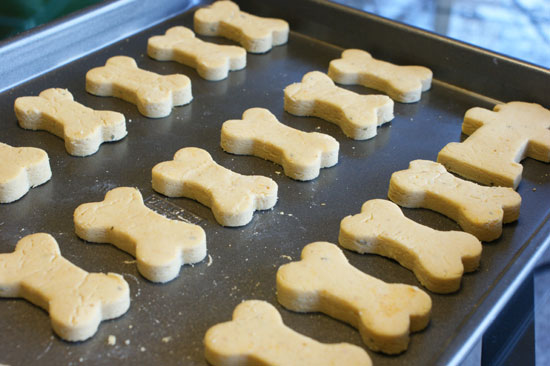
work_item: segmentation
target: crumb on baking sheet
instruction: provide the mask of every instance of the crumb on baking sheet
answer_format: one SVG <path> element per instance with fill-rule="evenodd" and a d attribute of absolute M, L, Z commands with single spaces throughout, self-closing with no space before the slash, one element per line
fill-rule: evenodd
<path fill-rule="evenodd" d="M 113 346 L 116 344 L 116 336 L 112 335 L 109 335 L 107 339 L 107 341 L 108 345 Z"/>
<path fill-rule="evenodd" d="M 129 339 L 126 339 L 124 343 L 127 345 L 129 345 L 131 343 Z"/>
<path fill-rule="evenodd" d="M 162 340 L 163 343 L 169 343 L 172 339 L 172 337 L 170 336 L 165 336 L 167 337 L 163 337 Z"/>

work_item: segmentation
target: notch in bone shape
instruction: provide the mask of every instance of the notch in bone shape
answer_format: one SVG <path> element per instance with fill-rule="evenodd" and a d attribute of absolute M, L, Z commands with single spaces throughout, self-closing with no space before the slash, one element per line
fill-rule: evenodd
<path fill-rule="evenodd" d="M 291 310 L 301 312 L 313 312 L 318 311 L 350 324 L 359 330 L 363 340 L 370 349 L 390 354 L 396 354 L 406 350 L 409 342 L 409 332 L 419 331 L 425 328 L 429 321 L 432 303 L 430 297 L 423 291 L 416 287 L 403 284 L 389 284 L 366 274 L 350 265 L 343 253 L 336 245 L 326 242 L 315 242 L 308 245 L 302 250 L 302 261 L 288 263 L 279 268 L 276 281 L 278 301 L 285 307 Z"/>
<path fill-rule="evenodd" d="M 98 151 L 99 147 L 103 142 L 120 140 L 127 134 L 124 114 L 112 111 L 94 110 L 74 101 L 73 96 L 67 89 L 51 88 L 41 92 L 38 97 L 18 97 L 15 102 L 15 112 L 21 127 L 33 130 L 45 130 L 65 140 L 65 147 L 68 153 L 75 156 L 85 156 L 93 154 Z"/>
<path fill-rule="evenodd" d="M 285 174 L 291 178 L 303 181 L 315 179 L 319 174 L 320 169 L 333 166 L 338 162 L 339 143 L 331 136 L 317 132 L 307 133 L 281 124 L 269 110 L 261 108 L 252 108 L 245 111 L 241 120 L 228 120 L 222 125 L 221 138 L 221 146 L 225 152 L 241 155 L 253 155 L 274 162 L 283 166 Z"/>
<path fill-rule="evenodd" d="M 243 365 L 300 366 L 306 365 L 325 366 L 337 365 L 370 366 L 372 363 L 367 353 L 360 347 L 346 343 L 332 344 L 324 344 L 298 333 L 284 325 L 280 315 L 274 306 L 264 301 L 256 300 L 249 300 L 241 303 L 234 309 L 232 321 L 215 325 L 208 330 L 204 338 L 205 350 L 205 356 L 208 362 L 214 366 L 231 365 Z"/>
<path fill-rule="evenodd" d="M 0 203 L 9 203 L 17 200 L 24 196 L 29 190 L 29 189 L 47 182 L 52 176 L 48 155 L 44 150 L 31 147 L 12 147 L 4 143 L 0 143 L 0 160 L 2 163 L 0 166 Z"/>
<path fill-rule="evenodd" d="M 171 112 L 173 107 L 190 103 L 192 99 L 191 82 L 187 76 L 180 74 L 162 75 L 138 68 L 134 59 L 126 56 L 116 56 L 108 59 L 105 66 L 91 69 L 86 73 L 86 89 L 89 93 L 99 96 L 114 96 L 136 105 L 140 113 L 147 117 L 154 118 L 167 117 Z"/>
<path fill-rule="evenodd" d="M 521 179 L 523 167 L 519 162 L 527 157 L 546 162 L 550 162 L 550 111 L 535 103 L 515 102 L 496 105 L 493 111 L 477 107 L 471 108 L 466 112 L 462 126 L 462 132 L 470 136 L 461 143 L 452 142 L 446 145 L 438 154 L 438 162 L 442 163 L 449 170 L 468 179 L 484 184 L 517 188 Z"/>
<path fill-rule="evenodd" d="M 403 207 L 412 208 L 427 208 L 440 213 L 456 221 L 463 230 L 476 236 L 481 241 L 491 241 L 497 239 L 502 234 L 502 224 L 512 222 L 518 219 L 521 205 L 521 196 L 511 188 L 503 187 L 485 187 L 472 182 L 461 179 L 447 172 L 443 165 L 435 162 L 424 160 L 411 161 L 408 169 L 396 172 L 391 175 L 388 197 L 394 202 Z"/>
<path fill-rule="evenodd" d="M 364 203 L 360 214 L 348 216 L 342 220 L 340 228 L 339 243 L 345 248 L 361 253 L 374 253 L 394 259 L 403 266 L 413 271 L 420 282 L 431 291 L 438 293 L 450 293 L 459 290 L 463 272 L 471 272 L 478 268 L 482 247 L 481 242 L 474 236 L 468 233 L 460 231 L 438 231 L 426 226 L 417 223 L 405 217 L 399 207 L 390 201 L 375 198 Z"/>
<path fill-rule="evenodd" d="M 173 160 L 159 163 L 152 169 L 152 185 L 154 190 L 170 197 L 187 197 L 198 201 L 211 208 L 215 218 L 221 225 L 234 227 L 245 225 L 251 221 L 255 210 L 264 210 L 272 208 L 276 204 L 278 187 L 272 179 L 262 176 L 245 176 L 234 172 L 215 163 L 209 153 L 202 149 L 190 147 L 177 150 Z"/>
<path fill-rule="evenodd" d="M 0 254 L 0 297 L 22 297 L 49 312 L 53 330 L 60 337 L 68 341 L 82 341 L 94 336 L 101 321 L 118 317 L 128 310 L 130 303 L 129 287 L 126 281 L 118 274 L 89 273 L 71 263 L 61 256 L 58 244 L 50 234 L 38 233 L 26 236 L 19 241 L 14 252 L 7 254 Z"/>
<path fill-rule="evenodd" d="M 216 1 L 210 6 L 197 10 L 194 15 L 194 28 L 196 33 L 208 36 L 221 36 L 235 41 L 243 46 L 248 52 L 255 53 L 264 53 L 269 51 L 272 47 L 284 44 L 288 41 L 289 26 L 287 22 L 280 19 L 268 18 L 264 18 L 249 14 L 240 10 L 236 3 L 229 1 Z"/>
<path fill-rule="evenodd" d="M 337 83 L 347 85 L 357 84 L 384 92 L 396 101 L 404 103 L 412 103 L 421 100 L 421 92 L 429 90 L 431 86 L 432 76 L 432 71 L 426 67 L 420 66 L 399 66 L 388 62 L 375 59 L 367 52 L 359 49 L 349 49 L 342 52 L 342 58 L 331 61 L 329 65 L 328 76 Z"/>
<path fill-rule="evenodd" d="M 357 140 L 363 140 L 373 138 L 377 133 L 377 127 L 393 119 L 394 101 L 387 96 L 383 95 L 361 95 L 336 86 L 332 80 L 325 74 L 314 70 L 304 75 L 301 83 L 295 83 L 288 86 L 284 89 L 284 110 L 296 116 L 314 116 L 335 124 L 339 126 L 347 137 Z"/>
<path fill-rule="evenodd" d="M 138 270 L 143 276 L 151 281 L 164 283 L 176 278 L 182 265 L 196 263 L 204 259 L 206 255 L 206 239 L 204 231 L 200 226 L 176 220 L 171 220 L 151 210 L 144 205 L 141 194 L 137 189 L 128 187 L 118 187 L 106 193 L 105 201 L 82 204 L 74 212 L 75 233 L 81 238 L 90 242 L 109 243 L 130 254 L 136 258 Z"/>
<path fill-rule="evenodd" d="M 161 61 L 175 61 L 196 69 L 198 73 L 202 78 L 213 81 L 217 81 L 227 78 L 228 72 L 243 69 L 246 65 L 246 49 L 237 46 L 219 45 L 203 41 L 195 37 L 194 31 L 182 26 L 177 26 L 167 30 L 164 36 L 155 36 L 148 39 L 148 55 L 154 59 Z"/>

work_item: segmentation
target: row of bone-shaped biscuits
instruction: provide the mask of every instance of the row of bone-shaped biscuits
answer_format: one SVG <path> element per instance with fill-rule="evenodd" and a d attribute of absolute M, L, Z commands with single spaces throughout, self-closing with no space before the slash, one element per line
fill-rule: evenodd
<path fill-rule="evenodd" d="M 71 341 L 81 341 L 93 336 L 102 320 L 118 317 L 128 310 L 130 302 L 128 283 L 118 274 L 90 274 L 75 266 L 62 257 L 55 239 L 48 234 L 40 233 L 26 236 L 17 245 L 14 253 L 0 254 L 0 297 L 22 297 L 49 312 L 53 329 L 61 338 Z M 74 212 L 75 231 L 78 236 L 88 241 L 112 244 L 134 256 L 140 273 L 150 281 L 163 283 L 176 278 L 182 265 L 200 262 L 206 257 L 206 236 L 203 229 L 197 225 L 166 218 L 145 207 L 140 193 L 136 188 L 120 187 L 108 192 L 104 201 L 82 204 Z"/>
<path fill-rule="evenodd" d="M 277 270 L 277 299 L 285 308 L 299 312 L 319 311 L 358 328 L 364 341 L 371 349 L 389 354 L 396 354 L 408 349 L 409 333 L 424 329 L 429 321 L 432 304 L 430 297 L 417 287 L 401 284 L 389 284 L 368 275 L 351 266 L 343 253 L 336 245 L 326 242 L 317 242 L 307 245 L 302 252 L 302 260 L 283 265 Z M 257 362 L 268 365 L 297 365 L 306 364 L 333 365 L 337 356 L 342 357 L 343 350 L 347 351 L 347 358 L 337 361 L 352 365 L 370 364 L 369 356 L 352 345 L 321 345 L 297 334 L 283 325 L 279 316 L 272 306 L 262 301 L 245 301 L 235 309 L 232 321 L 215 325 L 208 330 L 204 338 L 206 360 L 215 365 L 226 365 L 238 363 Z M 300 339 L 299 347 L 291 343 Z M 313 353 L 322 351 L 321 356 Z"/>

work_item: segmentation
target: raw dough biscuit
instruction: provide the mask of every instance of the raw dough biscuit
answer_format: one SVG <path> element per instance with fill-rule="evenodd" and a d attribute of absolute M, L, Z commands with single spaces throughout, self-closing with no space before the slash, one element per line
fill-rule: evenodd
<path fill-rule="evenodd" d="M 0 203 L 9 203 L 18 200 L 27 193 L 29 189 L 45 183 L 50 179 L 52 174 L 47 153 L 41 149 L 30 147 L 12 147 L 4 143 L 0 143 L 0 180 Z"/>
<path fill-rule="evenodd" d="M 370 358 L 362 348 L 347 343 L 331 344 L 324 344 L 298 333 L 284 325 L 281 317 L 275 307 L 264 301 L 251 300 L 243 302 L 236 307 L 233 313 L 233 320 L 213 326 L 207 332 L 204 339 L 206 360 L 214 366 L 237 365 L 273 366 L 326 366 L 345 365 L 368 366 L 372 365 Z"/>
<path fill-rule="evenodd" d="M 519 216 L 521 203 L 521 196 L 511 188 L 499 187 L 484 187 L 472 182 L 460 179 L 447 172 L 444 166 L 435 162 L 424 160 L 411 161 L 408 170 L 395 172 L 391 175 L 388 197 L 394 202 L 403 207 L 414 208 L 422 207 L 436 211 L 456 221 L 463 230 L 472 234 L 482 241 L 492 241 L 501 236 L 503 223 L 508 223 L 517 220 Z"/>
<path fill-rule="evenodd" d="M 181 74 L 161 75 L 138 68 L 134 59 L 126 56 L 116 56 L 108 59 L 104 67 L 99 67 L 89 70 L 86 75 L 86 89 L 89 93 L 100 96 L 114 96 L 136 105 L 138 109 L 144 116 L 152 118 L 159 118 L 168 116 L 171 112 L 173 107 L 190 103 L 192 99 L 191 82 L 187 76 Z"/>
<path fill-rule="evenodd" d="M 15 113 L 21 127 L 33 130 L 45 130 L 65 140 L 65 146 L 68 153 L 75 156 L 85 156 L 93 154 L 98 151 L 99 147 L 103 142 L 120 140 L 125 137 L 127 133 L 124 114 L 111 111 L 98 111 L 94 110 L 74 101 L 72 94 L 67 89 L 51 88 L 41 92 L 38 97 L 18 97 L 15 102 Z"/>
<path fill-rule="evenodd" d="M 432 303 L 430 297 L 423 291 L 414 286 L 402 284 L 388 284 L 364 273 L 350 265 L 343 253 L 336 245 L 326 242 L 316 242 L 308 245 L 302 250 L 302 261 L 289 263 L 280 267 L 277 273 L 277 296 L 280 303 L 288 309 L 300 312 L 310 312 L 319 311 L 350 324 L 359 330 L 363 340 L 369 348 L 389 354 L 396 354 L 406 350 L 409 342 L 409 332 L 419 331 L 425 328 L 429 321 Z"/>
<path fill-rule="evenodd" d="M 151 281 L 164 283 L 176 278 L 182 265 L 196 263 L 204 259 L 206 255 L 206 238 L 203 229 L 197 225 L 175 220 L 171 220 L 147 208 L 144 204 L 140 193 L 136 188 L 120 187 L 107 192 L 104 201 L 82 204 L 74 212 L 75 233 L 83 239 L 91 242 L 110 243 L 127 252 L 136 258 L 138 270 L 143 276 Z"/>
<path fill-rule="evenodd" d="M 234 172 L 215 163 L 208 152 L 198 148 L 191 147 L 178 150 L 173 160 L 159 163 L 152 169 L 152 185 L 154 190 L 170 197 L 186 197 L 194 199 L 211 208 L 216 219 L 222 226 L 243 226 L 250 222 L 255 210 L 264 210 L 272 208 L 276 204 L 278 187 L 272 179 L 262 176 L 245 176 Z"/>
<path fill-rule="evenodd" d="M 459 290 L 463 272 L 471 272 L 478 268 L 482 250 L 481 242 L 473 235 L 459 231 L 438 231 L 426 226 L 417 223 L 405 217 L 399 207 L 390 201 L 375 198 L 364 203 L 360 214 L 343 218 L 340 228 L 339 243 L 344 247 L 362 253 L 374 253 L 394 259 L 406 268 L 411 269 L 422 284 L 431 291 L 438 293 L 450 293 Z"/>
<path fill-rule="evenodd" d="M 26 236 L 19 241 L 14 252 L 7 254 L 0 254 L 0 297 L 22 297 L 49 312 L 53 329 L 56 334 L 67 341 L 82 341 L 94 336 L 101 321 L 118 317 L 125 313 L 130 305 L 129 286 L 122 276 L 112 273 L 89 273 L 71 263 L 61 256 L 58 244 L 50 234 L 38 233 Z"/>
<path fill-rule="evenodd" d="M 264 53 L 269 51 L 272 47 L 284 44 L 288 41 L 289 27 L 287 22 L 281 19 L 267 18 L 263 18 L 240 11 L 238 5 L 230 1 L 216 1 L 210 6 L 197 10 L 194 15 L 194 28 L 196 33 L 208 36 L 221 36 L 235 41 L 243 46 L 248 52 L 255 53 Z"/>
<path fill-rule="evenodd" d="M 378 127 L 394 118 L 393 114 L 394 102 L 386 95 L 360 95 L 351 91 L 335 86 L 334 82 L 325 74 L 321 72 L 315 71 L 304 75 L 301 83 L 295 83 L 288 86 L 284 89 L 284 110 L 296 116 L 314 116 L 336 124 L 340 127 L 346 136 L 356 140 L 364 140 L 376 136 Z"/>
<path fill-rule="evenodd" d="M 519 163 L 525 156 L 545 162 L 550 162 L 550 111 L 537 104 L 521 102 L 511 102 L 509 103 L 496 105 L 493 111 L 477 107 L 470 109 L 466 112 L 462 126 L 462 132 L 470 136 L 462 143 L 453 142 L 446 145 L 438 154 L 438 162 L 442 163 L 447 169 L 468 179 L 487 185 L 505 186 L 517 188 L 521 179 L 523 167 Z"/>
<path fill-rule="evenodd" d="M 319 175 L 320 169 L 333 166 L 338 162 L 339 143 L 329 135 L 315 132 L 307 133 L 281 124 L 269 110 L 261 108 L 251 108 L 244 112 L 241 120 L 228 120 L 222 125 L 221 136 L 221 146 L 224 151 L 234 154 L 243 155 L 253 155 L 274 162 L 283 166 L 285 174 L 291 178 L 303 181 L 315 179 Z"/>
<path fill-rule="evenodd" d="M 375 59 L 367 52 L 359 49 L 347 49 L 342 54 L 342 58 L 331 61 L 329 65 L 328 76 L 337 83 L 347 85 L 357 84 L 384 92 L 396 101 L 404 103 L 412 103 L 421 100 L 421 92 L 429 90 L 431 86 L 432 76 L 432 71 L 426 67 L 420 66 L 400 66 L 387 62 Z"/>
<path fill-rule="evenodd" d="M 213 43 L 205 42 L 195 37 L 194 31 L 182 26 L 177 26 L 167 30 L 165 35 L 151 37 L 148 41 L 148 55 L 153 58 L 162 61 L 175 61 L 191 67 L 197 70 L 198 74 L 205 79 L 213 81 L 221 80 L 227 78 L 228 72 L 243 69 L 246 65 L 246 49 L 236 46 L 218 45 Z"/>

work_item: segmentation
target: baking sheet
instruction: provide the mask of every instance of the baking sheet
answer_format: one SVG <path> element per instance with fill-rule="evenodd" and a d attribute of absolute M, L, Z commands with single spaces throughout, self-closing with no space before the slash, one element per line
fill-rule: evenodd
<path fill-rule="evenodd" d="M 278 308 L 287 326 L 323 342 L 348 342 L 363 346 L 358 332 L 350 326 L 321 314 L 298 314 L 286 310 L 276 303 L 275 276 L 278 266 L 298 258 L 303 247 L 313 241 L 324 240 L 336 243 L 341 218 L 358 213 L 364 200 L 386 197 L 391 172 L 404 169 L 413 158 L 435 160 L 440 149 L 448 142 L 461 140 L 460 127 L 465 110 L 475 106 L 492 108 L 494 100 L 528 100 L 550 105 L 544 82 L 550 78 L 543 70 L 369 15 L 318 1 L 286 1 L 240 2 L 242 8 L 259 15 L 283 17 L 291 23 L 290 42 L 263 55 L 248 54 L 246 69 L 231 73 L 226 81 L 212 82 L 201 79 L 193 69 L 173 62 L 157 62 L 146 55 L 147 38 L 178 24 L 192 28 L 193 9 L 8 90 L 0 95 L 1 123 L 0 140 L 13 146 L 34 146 L 47 150 L 54 175 L 51 181 L 31 191 L 17 202 L 0 206 L 0 253 L 12 252 L 19 238 L 35 232 L 49 232 L 57 239 L 64 257 L 88 271 L 122 273 L 130 285 L 132 302 L 130 310 L 120 318 L 102 323 L 94 338 L 80 343 L 67 343 L 53 335 L 47 313 L 24 300 L 0 299 L 0 363 L 11 365 L 28 364 L 111 364 L 116 363 L 205 365 L 202 338 L 210 326 L 230 319 L 234 306 L 247 299 L 264 299 Z M 534 264 L 535 259 L 548 245 L 549 222 L 550 165 L 526 158 L 522 183 L 518 190 L 523 199 L 519 222 L 505 225 L 501 239 L 484 245 L 480 270 L 464 276 L 461 291 L 450 295 L 430 294 L 433 301 L 432 321 L 426 330 L 412 335 L 408 351 L 397 357 L 368 352 L 376 365 L 423 364 L 458 362 L 496 314 L 498 309 Z M 377 138 L 358 142 L 345 137 L 337 126 L 316 118 L 296 117 L 283 111 L 283 88 L 300 80 L 304 73 L 314 70 L 326 71 L 330 60 L 338 58 L 342 50 L 351 46 L 371 50 L 375 56 L 396 62 L 425 64 L 435 70 L 433 88 L 417 104 L 395 104 L 395 120 L 379 128 Z M 153 284 L 139 275 L 132 257 L 110 245 L 87 243 L 75 236 L 71 214 L 80 203 L 101 201 L 107 191 L 118 186 L 137 186 L 151 208 L 172 217 L 180 215 L 195 221 L 207 232 L 208 257 L 201 263 L 182 267 L 179 278 L 167 284 Z M 157 162 L 170 160 L 175 152 L 186 145 L 207 149 L 217 163 L 243 174 L 260 174 L 273 178 L 279 186 L 279 201 L 273 210 L 256 213 L 251 223 L 241 228 L 220 228 L 209 209 L 192 200 L 164 198 L 151 189 L 151 169 Z M 339 163 L 334 168 L 322 169 L 318 179 L 308 182 L 296 182 L 283 175 L 281 166 L 253 157 L 229 155 L 219 147 L 221 125 L 225 120 L 238 118 L 250 107 L 268 108 L 281 122 L 302 130 L 322 132 L 334 136 L 340 143 Z M 16 96 L 35 95 L 50 87 L 68 88 L 77 101 L 95 109 L 108 109 L 125 113 L 129 135 L 120 142 L 103 144 L 97 154 L 80 159 L 67 154 L 62 140 L 46 132 L 21 130 L 12 109 Z M 85 73 L 115 55 L 134 56 L 139 67 L 163 74 L 182 73 L 192 78 L 194 101 L 189 105 L 175 108 L 169 117 L 150 120 L 140 115 L 135 106 L 118 99 L 93 96 L 85 92 Z M 345 251 L 346 256 L 355 267 L 385 281 L 420 285 L 412 273 L 389 259 Z M 459 230 L 454 222 L 431 211 L 404 209 L 406 216 L 440 230 Z M 364 94 L 377 93 L 360 85 L 345 88 Z M 515 71 L 506 78 L 498 79 L 502 67 Z M 217 43 L 232 44 L 218 37 L 200 37 Z M 397 41 L 416 45 L 415 49 L 399 48 Z M 434 53 L 429 60 L 420 50 L 427 47 Z M 114 347 L 106 343 L 110 334 L 117 338 Z M 478 80 L 494 78 L 491 86 Z M 516 85 L 511 89 L 501 90 L 501 85 Z M 495 66 L 486 71 L 487 61 Z"/>

